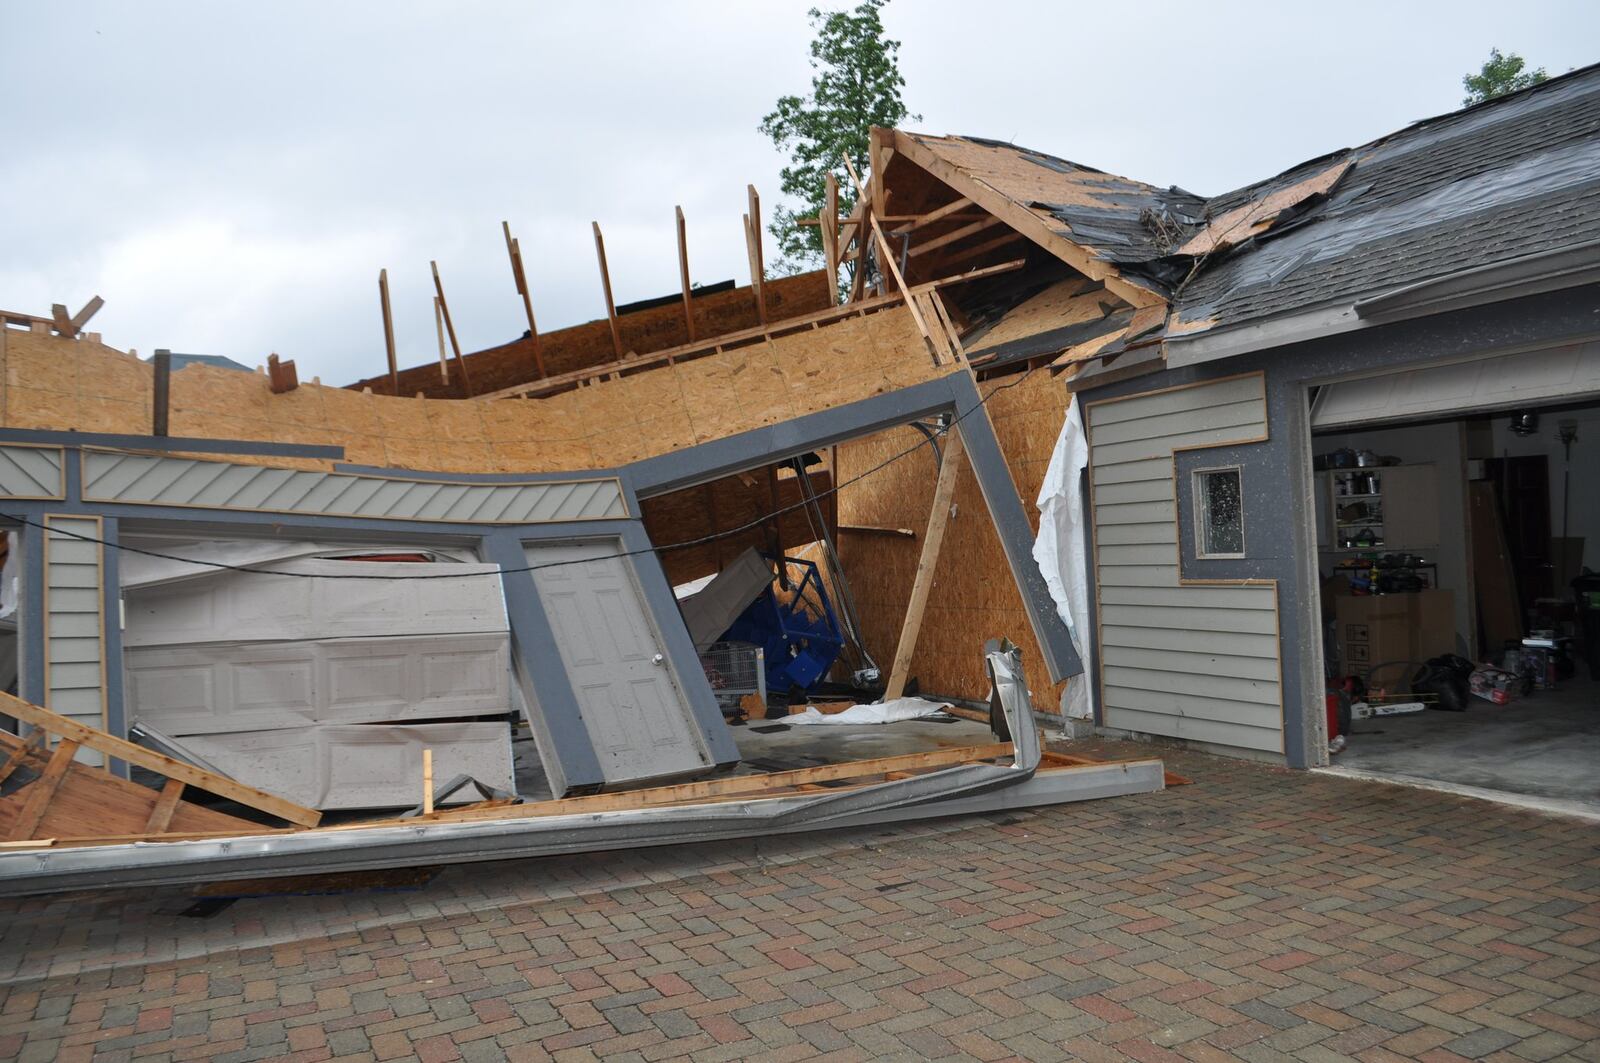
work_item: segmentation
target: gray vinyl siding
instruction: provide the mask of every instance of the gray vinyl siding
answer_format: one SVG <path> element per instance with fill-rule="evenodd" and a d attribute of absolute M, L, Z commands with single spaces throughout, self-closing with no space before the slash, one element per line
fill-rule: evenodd
<path fill-rule="evenodd" d="M 64 496 L 63 453 L 61 448 L 35 447 L 9 445 L 0 447 L 0 496 L 28 499 L 58 499 Z"/>
<path fill-rule="evenodd" d="M 90 501 L 181 506 L 315 515 L 496 524 L 524 524 L 625 518 L 629 515 L 619 481 L 614 478 L 511 484 L 455 483 L 292 469 L 117 452 L 85 451 L 83 499 Z"/>
<path fill-rule="evenodd" d="M 101 544 L 74 536 L 102 537 L 102 525 L 98 519 L 54 515 L 46 518 L 44 565 L 45 597 L 45 706 L 88 727 L 104 730 L 106 705 Z M 92 750 L 81 750 L 77 758 L 87 763 L 101 764 L 101 755 Z"/>
<path fill-rule="evenodd" d="M 1106 726 L 1252 750 L 1283 752 L 1281 668 L 1276 588 L 1271 585 L 1181 584 L 1179 536 L 1193 533 L 1189 520 L 1178 519 L 1173 451 L 1234 444 L 1266 436 L 1266 409 L 1262 378 L 1249 376 L 1093 404 L 1088 409 L 1096 564 L 1103 717 Z"/>

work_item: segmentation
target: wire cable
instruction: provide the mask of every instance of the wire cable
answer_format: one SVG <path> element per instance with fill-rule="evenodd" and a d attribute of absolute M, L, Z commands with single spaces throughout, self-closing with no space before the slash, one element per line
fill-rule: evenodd
<path fill-rule="evenodd" d="M 197 560 L 104 539 L 44 524 L 21 516 L 11 516 L 11 520 L 57 535 L 62 535 L 122 551 L 174 562 L 227 571 L 310 579 L 383 581 L 481 578 L 485 573 L 362 574 L 358 573 L 324 574 L 295 572 L 222 562 Z M 749 532 L 810 503 L 803 495 L 800 501 L 765 514 L 734 528 L 663 546 L 657 545 L 594 557 L 559 560 L 500 570 L 500 575 L 541 570 L 598 561 L 627 558 L 653 553 L 659 554 L 706 544 Z M 818 498 L 836 493 L 873 475 L 892 464 L 918 451 L 930 441 L 923 439 L 856 475 L 812 496 Z M 998 386 L 981 396 L 976 404 L 933 433 L 936 437 L 946 435 L 969 415 L 984 407 L 995 395 L 1024 383 L 1037 369 L 1039 365 L 1032 365 L 1014 380 Z"/>

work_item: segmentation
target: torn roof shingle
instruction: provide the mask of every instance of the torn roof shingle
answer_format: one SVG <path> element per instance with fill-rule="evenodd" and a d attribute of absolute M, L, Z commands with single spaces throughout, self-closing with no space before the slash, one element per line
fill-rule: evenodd
<path fill-rule="evenodd" d="M 1049 221 L 1052 229 L 1125 275 L 1138 277 L 1165 293 L 1177 313 L 1168 334 L 1191 334 L 1333 304 L 1529 254 L 1600 240 L 1600 64 L 1474 107 L 1420 122 L 1361 147 L 1333 152 L 1270 179 L 1206 199 L 1174 187 L 1165 190 L 1011 145 L 968 138 L 916 138 L 958 167 Z"/>
<path fill-rule="evenodd" d="M 1199 260 L 1193 277 L 1176 291 L 1177 332 L 1201 331 L 1342 302 L 1499 261 L 1600 239 L 1600 67 L 1590 67 L 1526 91 L 1416 125 L 1341 155 L 1351 165 L 1328 195 L 1300 214 L 1281 219 L 1234 250 Z M 1213 209 L 1261 198 L 1306 175 L 1304 165 L 1279 178 L 1212 200 Z"/>

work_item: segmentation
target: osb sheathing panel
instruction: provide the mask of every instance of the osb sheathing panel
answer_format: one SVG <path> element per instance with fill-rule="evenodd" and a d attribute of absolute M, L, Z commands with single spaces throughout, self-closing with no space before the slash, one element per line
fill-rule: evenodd
<path fill-rule="evenodd" d="M 538 348 L 547 374 L 557 375 L 609 363 L 617 358 L 607 318 L 541 334 Z M 532 340 L 525 336 L 506 344 L 465 355 L 474 394 L 482 394 L 539 379 Z M 624 353 L 645 354 L 691 343 L 680 300 L 619 316 L 618 329 Z M 697 339 L 705 339 L 759 326 L 753 290 L 748 286 L 692 298 Z M 828 309 L 832 302 L 828 283 L 821 271 L 765 281 L 764 294 L 769 323 Z M 399 371 L 400 396 L 413 396 L 419 391 L 430 397 L 462 397 L 460 374 L 452 357 L 449 382 L 443 380 L 436 360 Z M 351 385 L 356 390 L 368 385 L 378 394 L 389 394 L 391 385 L 386 372 Z"/>
<path fill-rule="evenodd" d="M 1054 711 L 1055 699 L 1043 670 L 1042 657 L 1006 558 L 976 483 L 964 458 L 955 491 L 954 511 L 947 528 L 911 670 L 922 691 L 975 699 L 987 698 L 989 688 L 981 651 L 986 639 L 1006 635 L 1023 648 L 1025 665 L 1040 708 Z M 925 446 L 839 493 L 839 523 L 913 528 L 916 539 L 841 530 L 840 557 L 857 598 L 867 648 L 885 669 L 893 659 L 917 567 L 937 475 L 932 457 Z M 1069 398 L 1062 379 L 1037 370 L 1016 387 L 1004 388 L 1015 376 L 979 385 L 984 394 L 1001 387 L 986 407 L 1035 532 L 1039 517 L 1035 504 Z M 838 447 L 838 477 L 843 482 L 923 439 L 914 429 L 899 428 Z"/>
<path fill-rule="evenodd" d="M 545 398 L 471 401 L 399 398 L 307 384 L 274 396 L 264 375 L 191 363 L 171 377 L 169 432 L 175 435 L 344 446 L 351 463 L 442 472 L 547 472 L 611 467 L 786 420 L 924 381 L 950 371 L 934 366 L 906 308 L 893 307 L 782 336 L 770 341 L 589 385 Z M 1 351 L 6 385 L 0 424 L 10 427 L 144 434 L 150 430 L 153 369 L 147 363 L 98 343 L 7 330 Z M 327 468 L 327 462 L 240 458 L 262 465 Z"/>
<path fill-rule="evenodd" d="M 975 357 L 1003 344 L 1073 325 L 1102 319 L 1112 310 L 1128 306 L 1123 300 L 1102 288 L 1084 292 L 1090 283 L 1080 278 L 1070 278 L 1054 284 L 1010 310 L 977 340 L 968 344 L 969 354 Z"/>

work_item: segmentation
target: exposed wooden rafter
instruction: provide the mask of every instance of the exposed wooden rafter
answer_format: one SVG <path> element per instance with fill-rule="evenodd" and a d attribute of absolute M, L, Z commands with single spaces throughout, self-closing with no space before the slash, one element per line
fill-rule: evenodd
<path fill-rule="evenodd" d="M 531 301 L 531 295 L 518 239 L 512 236 L 508 221 L 503 221 L 502 226 L 515 287 L 521 298 L 525 312 L 536 370 L 541 378 L 547 375 L 543 359 L 539 334 Z"/>
<path fill-rule="evenodd" d="M 470 378 L 459 342 L 457 338 L 447 301 L 443 289 L 437 262 L 431 260 L 430 265 L 436 294 L 438 310 L 442 318 L 445 331 L 448 336 L 460 374 L 462 391 L 467 397 L 471 397 L 472 393 Z"/>
<path fill-rule="evenodd" d="M 607 262 L 602 233 L 596 220 L 592 225 L 610 332 L 616 357 L 620 360 L 624 355 Z"/>
<path fill-rule="evenodd" d="M 1086 276 L 1103 282 L 1108 289 L 1135 307 L 1161 304 L 1166 301 L 1159 293 L 1124 278 L 1115 268 L 1051 229 L 1044 219 L 1009 198 L 987 183 L 951 164 L 917 142 L 914 137 L 898 131 L 884 129 L 883 134 L 896 152 L 965 196 L 1029 239 L 1043 247 Z"/>
<path fill-rule="evenodd" d="M 691 275 L 689 265 L 686 234 L 686 221 L 681 205 L 675 207 L 675 219 L 682 297 L 687 335 L 690 342 L 695 342 L 696 332 L 692 303 Z"/>

